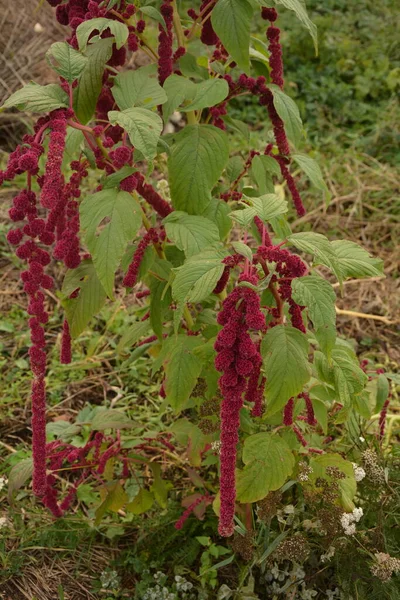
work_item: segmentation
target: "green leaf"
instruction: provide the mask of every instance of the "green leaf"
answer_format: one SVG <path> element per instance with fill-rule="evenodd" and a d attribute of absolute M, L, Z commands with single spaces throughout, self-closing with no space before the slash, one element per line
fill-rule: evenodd
<path fill-rule="evenodd" d="M 292 452 L 286 442 L 276 434 L 271 434 L 262 432 L 248 437 L 244 443 L 242 459 L 245 464 L 245 468 L 237 473 L 237 497 L 238 501 L 243 503 L 256 502 L 265 498 L 270 491 L 274 491 L 280 488 L 291 474 L 293 470 L 295 462 Z"/>
<path fill-rule="evenodd" d="M 244 166 L 244 162 L 241 156 L 235 155 L 230 158 L 226 167 L 226 175 L 228 179 L 229 183 L 233 183 L 240 176 L 243 171 Z"/>
<path fill-rule="evenodd" d="M 209 107 L 213 107 L 223 101 L 229 95 L 229 84 L 223 79 L 219 79 L 215 78 L 196 84 L 194 98 L 189 104 L 179 109 L 184 112 L 188 111 L 199 110 Z"/>
<path fill-rule="evenodd" d="M 122 180 L 126 178 L 132 174 L 136 172 L 136 168 L 126 165 L 119 170 L 106 177 L 101 181 L 103 189 L 115 188 L 120 184 Z"/>
<path fill-rule="evenodd" d="M 174 338 L 174 344 L 171 349 L 166 358 L 165 365 L 165 376 L 166 374 L 165 386 L 166 398 L 176 413 L 183 410 L 196 384 L 202 368 L 202 360 L 192 351 L 203 342 L 195 337 L 180 335 Z"/>
<path fill-rule="evenodd" d="M 184 251 L 188 258 L 197 254 L 204 248 L 219 242 L 219 231 L 217 225 L 208 219 L 202 216 L 190 215 L 181 211 L 175 211 L 165 218 L 163 222 L 166 228 L 167 236 L 179 249 Z"/>
<path fill-rule="evenodd" d="M 241 255 L 248 259 L 252 263 L 253 255 L 250 247 L 245 244 L 241 242 L 232 242 L 232 245 L 236 253 Z"/>
<path fill-rule="evenodd" d="M 330 194 L 328 189 L 325 183 L 319 166 L 317 162 L 313 159 L 308 156 L 299 154 L 292 155 L 293 160 L 297 163 L 300 168 L 307 176 L 315 187 L 323 192 L 325 196 L 329 198 Z"/>
<path fill-rule="evenodd" d="M 99 525 L 103 517 L 107 511 L 111 511 L 117 513 L 123 507 L 124 507 L 128 500 L 128 496 L 124 490 L 119 482 L 116 482 L 107 488 L 107 494 L 105 500 L 101 504 L 95 511 L 95 525 Z"/>
<path fill-rule="evenodd" d="M 62 303 L 65 306 L 66 314 L 72 338 L 77 338 L 85 329 L 92 317 L 96 315 L 104 304 L 106 299 L 106 293 L 97 275 L 92 261 L 84 260 L 77 269 L 68 270 L 64 279 L 62 290 L 63 295 L 68 298 Z M 69 297 L 77 288 L 80 288 L 78 297 L 70 299 Z"/>
<path fill-rule="evenodd" d="M 240 120 L 231 118 L 228 114 L 222 118 L 227 125 L 229 127 L 242 136 L 246 141 L 248 143 L 250 139 L 250 130 L 247 124 Z"/>
<path fill-rule="evenodd" d="M 353 466 L 351 462 L 346 460 L 338 454 L 332 453 L 312 457 L 309 464 L 313 471 L 310 476 L 310 478 L 314 483 L 319 478 L 327 479 L 328 481 L 332 481 L 332 479 L 326 472 L 326 468 L 331 466 L 336 467 L 346 475 L 344 479 L 337 480 L 340 490 L 342 503 L 346 511 L 350 512 L 354 509 L 354 505 L 352 501 L 356 493 L 357 489 Z"/>
<path fill-rule="evenodd" d="M 131 70 L 119 73 L 115 78 L 113 87 L 111 89 L 113 96 L 120 110 L 124 110 L 135 107 L 153 108 L 153 107 L 164 104 L 167 100 L 167 95 L 156 79 L 152 77 L 153 70 L 152 66 L 142 67 L 136 70 Z"/>
<path fill-rule="evenodd" d="M 210 203 L 201 215 L 214 222 L 217 226 L 219 230 L 220 239 L 224 239 L 228 234 L 232 226 L 231 218 L 229 218 L 230 208 L 228 204 L 222 200 L 216 198 L 212 198 Z"/>
<path fill-rule="evenodd" d="M 180 302 L 200 302 L 209 296 L 215 287 L 223 272 L 224 268 L 222 261 L 228 253 L 224 251 L 209 250 L 211 251 L 203 251 L 199 256 L 195 256 L 190 259 L 186 260 L 185 264 L 175 269 L 176 277 L 172 284 L 172 291 L 174 299 Z"/>
<path fill-rule="evenodd" d="M 390 390 L 389 382 L 387 378 L 384 374 L 379 374 L 377 381 L 376 402 L 375 411 L 380 413 L 386 401 L 389 396 Z"/>
<path fill-rule="evenodd" d="M 287 325 L 279 325 L 267 331 L 261 345 L 261 352 L 264 362 L 264 368 L 267 379 L 266 394 L 268 414 L 272 414 L 281 409 L 290 398 L 302 392 L 305 384 L 309 381 L 311 374 L 311 368 L 308 362 L 309 343 L 305 335 L 299 330 Z"/>
<path fill-rule="evenodd" d="M 272 179 L 273 176 L 280 176 L 280 168 L 278 163 L 272 157 L 263 155 L 261 156 L 255 156 L 252 163 L 251 169 L 252 175 L 256 183 L 261 194 L 267 194 L 274 193 L 274 187 Z"/>
<path fill-rule="evenodd" d="M 85 66 L 88 59 L 69 44 L 65 42 L 57 42 L 52 44 L 46 54 L 47 63 L 62 77 L 67 80 L 70 84 L 79 77 Z"/>
<path fill-rule="evenodd" d="M 146 512 L 153 506 L 154 502 L 154 498 L 153 494 L 149 491 L 143 488 L 141 488 L 139 492 L 132 502 L 126 505 L 126 510 L 131 513 L 138 515 L 142 514 Z"/>
<path fill-rule="evenodd" d="M 330 283 L 317 275 L 313 275 L 297 278 L 292 281 L 293 299 L 297 304 L 307 307 L 309 316 L 313 323 L 318 341 L 323 351 L 329 355 L 335 344 L 336 334 L 336 316 L 335 307 L 336 295 Z"/>
<path fill-rule="evenodd" d="M 326 404 L 321 400 L 312 398 L 312 404 L 315 416 L 317 421 L 322 428 L 324 435 L 327 435 L 328 429 L 328 412 Z"/>
<path fill-rule="evenodd" d="M 354 242 L 346 240 L 336 240 L 331 243 L 339 262 L 339 267 L 343 278 L 354 277 L 352 278 L 375 277 L 379 277 L 384 275 L 383 270 L 383 261 L 377 258 L 371 257 L 369 253 L 363 248 Z"/>
<path fill-rule="evenodd" d="M 140 206 L 134 198 L 127 192 L 113 188 L 103 190 L 94 194 L 86 196 L 80 205 L 81 225 L 86 231 L 85 240 L 93 258 L 93 262 L 100 281 L 109 297 L 112 299 L 115 274 L 128 243 L 134 238 L 142 223 Z M 97 228 L 106 217 L 109 221 L 103 227 L 97 236 Z"/>
<path fill-rule="evenodd" d="M 273 93 L 274 99 L 274 106 L 279 116 L 282 120 L 285 126 L 285 130 L 288 137 L 295 147 L 297 147 L 303 136 L 303 126 L 298 107 L 294 101 L 288 96 L 276 85 L 270 85 L 269 87 Z"/>
<path fill-rule="evenodd" d="M 33 462 L 32 458 L 26 458 L 21 460 L 16 464 L 12 468 L 8 476 L 8 499 L 11 503 L 13 497 L 13 493 L 18 490 L 31 478 L 33 471 Z"/>
<path fill-rule="evenodd" d="M 307 12 L 304 0 L 274 0 L 275 4 L 281 5 L 290 10 L 294 11 L 297 17 L 306 29 L 309 31 L 314 43 L 315 51 L 318 52 L 318 47 L 317 28 L 315 25 L 310 19 Z"/>
<path fill-rule="evenodd" d="M 188 52 L 179 60 L 180 70 L 184 76 L 196 79 L 209 79 L 209 74 L 208 69 L 200 65 L 198 59 L 192 54 Z"/>
<path fill-rule="evenodd" d="M 149 110 L 142 108 L 131 108 L 121 111 L 109 111 L 108 116 L 109 120 L 113 125 L 117 124 L 121 126 L 128 134 L 133 146 L 142 153 L 147 160 L 151 160 L 157 155 L 157 147 L 161 133 L 163 128 L 163 124 L 162 120 L 158 114 Z"/>
<path fill-rule="evenodd" d="M 168 163 L 172 203 L 176 210 L 182 210 L 190 214 L 202 214 L 211 201 L 211 191 L 222 172 L 229 158 L 229 150 L 227 136 L 222 130 L 210 125 L 190 125 L 177 135 L 177 143 L 173 146 Z"/>
<path fill-rule="evenodd" d="M 293 245 L 304 252 L 314 255 L 316 259 L 316 263 L 326 265 L 336 276 L 341 283 L 343 278 L 340 264 L 334 247 L 324 235 L 312 232 L 291 234 L 287 239 Z"/>
<path fill-rule="evenodd" d="M 76 32 L 79 48 L 82 52 L 85 50 L 90 36 L 92 32 L 96 31 L 100 34 L 106 30 L 109 29 L 115 40 L 115 44 L 118 50 L 126 43 L 129 35 L 129 31 L 127 25 L 119 21 L 100 17 L 85 21 L 78 26 Z"/>
<path fill-rule="evenodd" d="M 168 486 L 166 482 L 162 479 L 161 474 L 161 466 L 157 463 L 152 462 L 150 465 L 152 472 L 154 480 L 151 486 L 151 490 L 158 504 L 163 508 L 167 508 L 168 490 Z"/>
<path fill-rule="evenodd" d="M 176 437 L 179 443 L 188 447 L 188 454 L 190 462 L 193 466 L 201 466 L 201 453 L 204 449 L 206 442 L 206 438 L 198 426 L 192 423 L 187 418 L 181 418 L 174 422 L 170 428 Z"/>
<path fill-rule="evenodd" d="M 8 108 L 16 107 L 19 110 L 24 110 L 30 112 L 38 112 L 36 113 L 48 112 L 60 108 L 68 108 L 69 104 L 68 96 L 58 84 L 51 84 L 44 86 L 31 82 L 15 92 L 5 101 L 0 110 L 3 111 Z"/>
<path fill-rule="evenodd" d="M 332 365 L 335 388 L 339 396 L 340 401 L 346 406 L 351 406 L 354 396 L 362 392 L 368 379 L 367 376 L 359 366 L 359 362 L 355 354 L 350 348 L 337 346 L 332 351 Z"/>
<path fill-rule="evenodd" d="M 97 101 L 102 88 L 102 81 L 105 65 L 112 55 L 113 38 L 106 38 L 88 46 L 85 55 L 88 59 L 85 67 L 80 77 L 78 86 L 74 92 L 74 108 L 79 121 L 84 124 L 90 121 L 94 113 Z"/>
<path fill-rule="evenodd" d="M 150 295 L 150 322 L 153 330 L 160 340 L 161 338 L 162 340 L 164 315 L 166 310 L 168 309 L 171 303 L 171 290 L 167 281 L 161 281 L 154 277 L 152 277 L 149 285 L 151 294 Z"/>
<path fill-rule="evenodd" d="M 178 107 L 185 101 L 192 99 L 195 93 L 195 83 L 185 77 L 179 76 L 175 74 L 171 74 L 164 82 L 163 88 L 167 95 L 167 101 L 163 106 L 163 117 L 165 122 L 167 121 L 171 114 L 175 112 Z"/>
<path fill-rule="evenodd" d="M 266 194 L 258 198 L 247 198 L 252 204 L 257 216 L 258 216 L 264 221 L 269 221 L 274 218 L 287 212 L 288 208 L 287 201 L 282 198 L 276 194 Z"/>
<path fill-rule="evenodd" d="M 127 346 L 134 346 L 139 340 L 142 337 L 148 333 L 150 328 L 147 320 L 135 323 L 125 331 L 120 340 L 117 346 L 117 354 L 121 354 Z"/>
<path fill-rule="evenodd" d="M 137 425 L 136 423 L 129 418 L 126 414 L 118 410 L 114 409 L 101 409 L 96 412 L 91 424 L 91 428 L 96 431 L 103 431 L 107 429 L 114 429 L 118 430 L 125 429 L 129 429 Z"/>
<path fill-rule="evenodd" d="M 165 22 L 164 18 L 160 12 L 155 7 L 148 5 L 150 6 L 142 6 L 140 7 L 140 11 L 144 14 L 148 16 L 157 22 L 165 29 Z"/>
<path fill-rule="evenodd" d="M 217 35 L 220 39 L 223 45 L 241 69 L 248 73 L 250 66 L 249 56 L 250 38 L 250 28 L 253 15 L 253 8 L 248 0 L 219 0 L 212 11 L 211 17 L 212 25 Z"/>

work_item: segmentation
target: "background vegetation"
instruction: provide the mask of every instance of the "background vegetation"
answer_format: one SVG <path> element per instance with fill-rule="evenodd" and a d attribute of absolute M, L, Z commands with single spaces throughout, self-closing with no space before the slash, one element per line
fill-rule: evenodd
<path fill-rule="evenodd" d="M 338 303 L 340 332 L 353 340 L 360 360 L 368 360 L 371 368 L 399 372 L 399 253 L 400 187 L 399 165 L 400 113 L 398 94 L 400 87 L 400 43 L 398 33 L 398 6 L 395 0 L 349 2 L 344 0 L 310 0 L 307 6 L 319 32 L 320 54 L 315 58 L 309 35 L 290 14 L 281 10 L 287 92 L 297 100 L 308 132 L 308 144 L 321 166 L 333 196 L 329 208 L 310 190 L 306 195 L 308 214 L 300 220 L 303 228 L 357 241 L 385 262 L 386 279 L 351 283 Z M 313 578 L 291 595 L 273 596 L 274 562 L 252 568 L 255 581 L 249 575 L 248 544 L 235 549 L 235 562 L 224 563 L 233 550 L 216 535 L 216 517 L 208 510 L 204 522 L 192 517 L 180 533 L 173 526 L 183 511 L 181 491 L 189 487 L 193 474 L 182 466 L 182 455 L 161 453 L 165 477 L 173 491 L 165 508 L 158 507 L 147 517 L 109 511 L 99 525 L 94 520 L 100 498 L 95 488 L 82 486 L 79 491 L 80 508 L 57 522 L 33 500 L 31 493 L 19 490 L 11 507 L 7 505 L 7 485 L 0 490 L 0 594 L 3 598 L 39 600 L 94 598 L 217 598 L 239 598 L 400 598 L 399 580 L 381 585 L 380 580 L 363 582 L 362 547 L 337 553 L 334 561 L 325 566 L 312 565 Z M 53 335 L 54 349 L 49 375 L 49 418 L 54 436 L 64 423 L 87 422 L 98 405 L 126 408 L 143 431 L 164 431 L 173 422 L 167 409 L 160 411 L 159 382 L 150 377 L 146 348 L 115 353 L 128 324 L 142 317 L 145 310 L 130 298 L 121 296 L 115 305 L 104 308 L 91 333 L 74 344 L 74 363 L 69 367 L 59 366 L 57 333 Z M 13 465 L 30 454 L 28 337 L 25 315 L 25 299 L 18 280 L 18 261 L 4 239 L 9 226 L 6 212 L 16 188 L 1 191 L 0 328 L 0 357 L 1 383 L 0 470 L 6 478 Z M 5 24 L 0 72 L 5 96 L 33 73 L 32 53 L 47 46 L 45 39 L 62 39 L 43 6 L 33 15 L 43 31 L 32 32 L 32 15 L 27 14 L 28 32 L 35 44 L 29 47 L 13 33 L 15 28 L 21 31 L 21 14 L 3 0 Z M 399 552 L 399 486 L 392 488 L 392 495 L 382 496 L 375 485 L 362 489 L 370 507 L 364 527 L 371 527 L 394 556 Z M 252 137 L 262 145 L 265 134 L 264 110 L 250 101 L 236 106 L 237 117 L 253 124 Z M 279 506 L 278 527 L 296 530 L 306 517 L 300 503 L 293 507 L 290 488 Z M 16 140 L 29 125 L 28 117 L 2 116 L 1 140 L 5 159 L 10 140 Z M 383 447 L 376 450 L 394 468 L 400 459 L 399 429 L 395 423 Z M 258 530 L 257 547 L 268 549 L 272 515 L 278 510 L 273 508 Z M 289 561 L 275 582 L 305 578 Z M 52 296 L 54 311 L 51 320 L 55 332 L 60 330 L 61 313 L 57 296 Z M 399 377 L 393 376 L 391 410 L 398 410 Z M 48 83 L 48 73 L 42 64 L 36 77 Z M 334 424 L 334 436 L 345 436 L 343 424 Z M 359 431 L 357 437 L 372 440 L 373 431 Z M 352 443 L 361 458 L 363 448 L 360 438 Z M 83 444 L 85 429 L 72 442 Z M 380 506 L 386 504 L 384 521 L 379 517 Z M 353 585 L 354 575 L 361 580 L 359 589 Z M 341 586 L 342 597 L 335 591 L 336 583 Z M 53 273 L 60 281 L 62 273 Z"/>

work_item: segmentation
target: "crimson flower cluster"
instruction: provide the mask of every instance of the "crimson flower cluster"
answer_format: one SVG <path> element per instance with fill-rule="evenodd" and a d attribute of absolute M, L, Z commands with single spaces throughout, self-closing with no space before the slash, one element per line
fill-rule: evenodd
<path fill-rule="evenodd" d="M 158 50 L 159 56 L 158 71 L 159 81 L 161 86 L 167 78 L 172 74 L 173 70 L 173 7 L 170 0 L 166 0 L 160 7 L 160 11 L 164 18 L 165 24 L 165 28 L 160 23 L 159 28 L 159 45 Z"/>
<path fill-rule="evenodd" d="M 261 359 L 257 345 L 252 339 L 247 330 L 265 331 L 266 327 L 265 318 L 260 309 L 260 301 L 256 292 L 248 287 L 237 286 L 223 302 L 222 309 L 218 316 L 218 323 L 224 327 L 218 334 L 215 346 L 217 353 L 215 364 L 217 370 L 223 373 L 219 380 L 219 386 L 223 399 L 221 405 L 221 470 L 220 477 L 221 505 L 219 525 L 219 534 L 227 537 L 233 534 L 236 490 L 235 484 L 236 448 L 239 438 L 238 434 L 240 413 L 244 400 L 243 396 L 246 391 L 253 391 L 254 383 L 250 378 Z M 242 282 L 257 283 L 257 277 L 253 275 L 243 275 L 238 279 Z"/>
<path fill-rule="evenodd" d="M 139 243 L 127 272 L 123 281 L 123 285 L 127 287 L 133 287 L 136 282 L 140 267 L 142 261 L 147 247 L 152 243 L 157 243 L 160 238 L 160 233 L 155 230 L 154 228 L 150 228 Z"/>
<path fill-rule="evenodd" d="M 292 326 L 305 333 L 305 329 L 302 317 L 303 306 L 299 306 L 292 298 L 292 282 L 294 278 L 302 277 L 307 273 L 308 269 L 306 265 L 300 257 L 283 248 L 272 246 L 260 246 L 257 252 L 259 256 L 268 261 L 276 263 L 276 273 L 280 276 L 274 275 L 272 279 L 273 283 L 277 282 L 279 294 L 282 300 L 288 302 Z M 277 307 L 271 311 L 273 316 L 278 320 L 280 315 Z"/>

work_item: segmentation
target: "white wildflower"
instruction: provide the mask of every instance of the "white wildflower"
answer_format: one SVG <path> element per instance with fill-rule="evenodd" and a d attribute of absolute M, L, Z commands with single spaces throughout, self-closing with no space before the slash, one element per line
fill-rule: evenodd
<path fill-rule="evenodd" d="M 363 515 L 363 510 L 360 506 L 359 508 L 354 508 L 353 513 L 352 511 L 353 519 L 355 522 L 359 522 Z"/>
<path fill-rule="evenodd" d="M 365 478 L 366 474 L 365 470 L 361 467 L 357 465 L 357 464 L 353 462 L 352 464 L 353 466 L 356 483 L 361 481 Z"/>
<path fill-rule="evenodd" d="M 295 508 L 292 504 L 285 506 L 284 509 L 283 509 L 286 514 L 294 514 L 295 510 Z"/>
<path fill-rule="evenodd" d="M 321 555 L 320 559 L 322 563 L 328 562 L 334 556 L 335 552 L 335 548 L 334 546 L 330 546 L 328 549 L 328 551 L 324 554 Z"/>
<path fill-rule="evenodd" d="M 365 442 L 365 438 L 361 436 L 359 438 L 360 442 L 363 442 L 361 443 Z"/>
<path fill-rule="evenodd" d="M 0 491 L 2 491 L 4 487 L 5 487 L 7 483 L 7 479 L 4 477 L 0 477 Z"/>
<path fill-rule="evenodd" d="M 5 517 L 0 517 L 0 530 L 5 527 L 7 526 L 7 518 Z"/>
<path fill-rule="evenodd" d="M 220 453 L 221 449 L 221 441 L 217 440 L 219 441 L 213 441 L 211 444 L 212 449 L 217 452 Z"/>

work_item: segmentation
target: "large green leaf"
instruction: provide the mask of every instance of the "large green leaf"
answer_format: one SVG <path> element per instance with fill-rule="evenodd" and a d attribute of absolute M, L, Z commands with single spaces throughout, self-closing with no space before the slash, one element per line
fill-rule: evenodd
<path fill-rule="evenodd" d="M 266 497 L 269 492 L 280 488 L 291 474 L 293 470 L 295 462 L 292 452 L 286 442 L 276 434 L 262 432 L 251 436 L 246 439 L 244 443 L 242 459 L 246 466 L 243 470 L 237 472 L 237 497 L 238 501 L 243 503 L 256 502 Z"/>
<path fill-rule="evenodd" d="M 195 337 L 184 335 L 179 335 L 174 339 L 174 343 L 166 358 L 164 365 L 166 378 L 165 385 L 166 398 L 176 412 L 183 410 L 196 384 L 203 365 L 202 360 L 192 351 L 203 342 Z"/>
<path fill-rule="evenodd" d="M 323 179 L 322 173 L 318 164 L 315 160 L 308 156 L 300 154 L 296 154 L 292 155 L 293 159 L 307 176 L 315 187 L 320 190 L 329 198 L 330 194 L 328 189 Z"/>
<path fill-rule="evenodd" d="M 308 361 L 309 344 L 305 335 L 299 330 L 287 325 L 278 325 L 267 332 L 261 344 L 261 352 L 264 362 L 264 368 L 267 379 L 266 392 L 268 414 L 272 414 L 281 409 L 290 398 L 302 392 L 305 384 L 309 381 L 311 374 L 311 367 Z"/>
<path fill-rule="evenodd" d="M 253 12 L 253 8 L 251 4 L 248 0 L 218 0 L 212 12 L 211 19 L 213 28 L 227 50 L 239 67 L 246 72 L 249 72 L 250 64 L 249 58 L 250 36 L 250 29 Z"/>
<path fill-rule="evenodd" d="M 170 429 L 174 434 L 180 444 L 187 446 L 187 451 L 189 460 L 192 465 L 197 467 L 201 465 L 201 454 L 205 447 L 206 443 L 206 438 L 202 431 L 199 428 L 199 427 L 185 418 L 180 418 L 171 425 Z"/>
<path fill-rule="evenodd" d="M 279 116 L 282 120 L 285 126 L 285 130 L 288 137 L 295 147 L 298 146 L 304 134 L 303 126 L 299 110 L 295 102 L 288 96 L 276 85 L 269 85 L 270 88 L 273 93 L 274 99 L 274 106 Z"/>
<path fill-rule="evenodd" d="M 58 84 L 51 84 L 44 86 L 31 82 L 15 92 L 5 101 L 0 110 L 3 111 L 8 108 L 16 107 L 20 110 L 39 113 L 52 111 L 58 108 L 67 108 L 69 104 L 68 96 Z"/>
<path fill-rule="evenodd" d="M 275 4 L 284 6 L 286 8 L 294 11 L 297 17 L 303 25 L 303 26 L 307 28 L 313 40 L 316 52 L 318 49 L 317 28 L 313 22 L 310 19 L 307 12 L 304 0 L 274 0 Z M 267 6 L 271 5 L 268 1 Z"/>
<path fill-rule="evenodd" d="M 310 464 L 312 471 L 310 479 L 315 483 L 318 478 L 322 478 L 331 481 L 332 479 L 330 475 L 326 473 L 327 467 L 336 467 L 346 476 L 342 479 L 338 480 L 342 504 L 347 512 L 351 512 L 354 508 L 353 499 L 357 491 L 357 487 L 354 472 L 354 468 L 351 462 L 346 460 L 338 454 L 332 453 L 311 457 Z"/>
<path fill-rule="evenodd" d="M 154 503 L 154 497 L 152 493 L 148 490 L 141 488 L 139 492 L 133 500 L 133 501 L 126 505 L 126 510 L 131 513 L 138 515 L 142 514 L 146 512 L 151 508 Z"/>
<path fill-rule="evenodd" d="M 70 83 L 77 79 L 85 67 L 88 58 L 76 50 L 69 44 L 65 42 L 57 42 L 52 44 L 46 54 L 46 58 L 51 67 L 62 77 Z"/>
<path fill-rule="evenodd" d="M 107 429 L 114 429 L 118 430 L 123 429 L 129 429 L 135 427 L 136 423 L 129 418 L 124 412 L 114 409 L 103 408 L 96 411 L 95 415 L 91 423 L 92 430 L 97 431 L 103 431 Z"/>
<path fill-rule="evenodd" d="M 31 457 L 29 457 L 18 461 L 12 468 L 9 473 L 8 478 L 8 499 L 9 503 L 12 503 L 13 497 L 14 492 L 18 490 L 31 478 L 33 470 L 33 461 Z"/>
<path fill-rule="evenodd" d="M 286 213 L 288 208 L 287 201 L 276 194 L 266 194 L 258 198 L 256 197 L 246 197 L 246 199 L 252 206 L 245 206 L 245 208 L 241 210 L 236 210 L 229 214 L 236 222 L 243 226 L 248 226 L 253 220 L 256 215 L 264 221 L 269 221 L 280 215 Z"/>
<path fill-rule="evenodd" d="M 184 211 L 190 214 L 202 214 L 211 201 L 211 191 L 222 172 L 229 158 L 229 150 L 227 136 L 222 130 L 210 125 L 192 125 L 186 127 L 177 137 L 177 142 L 173 147 L 168 161 L 172 202 L 175 209 Z"/>
<path fill-rule="evenodd" d="M 336 334 L 336 316 L 335 307 L 336 295 L 330 283 L 316 275 L 312 275 L 294 279 L 292 283 L 293 299 L 297 304 L 307 307 L 309 316 L 314 326 L 317 338 L 322 349 L 325 353 L 329 354 L 335 344 Z"/>
<path fill-rule="evenodd" d="M 219 231 L 217 225 L 205 217 L 194 215 L 190 215 L 181 211 L 175 211 L 163 220 L 168 237 L 179 249 L 184 251 L 188 258 L 199 253 L 202 249 L 212 245 L 219 241 Z"/>
<path fill-rule="evenodd" d="M 80 77 L 78 86 L 74 92 L 74 108 L 77 116 L 80 121 L 85 124 L 92 118 L 102 87 L 102 81 L 105 65 L 112 55 L 112 48 L 113 42 L 112 38 L 107 38 L 98 41 L 88 46 L 85 55 L 88 59 Z"/>
<path fill-rule="evenodd" d="M 115 78 L 113 86 L 111 89 L 113 96 L 120 110 L 124 110 L 135 107 L 151 108 L 163 104 L 167 101 L 167 94 L 152 75 L 154 70 L 152 66 L 142 67 L 136 70 L 131 70 L 119 73 Z"/>
<path fill-rule="evenodd" d="M 229 215 L 230 209 L 228 204 L 222 200 L 216 198 L 212 198 L 210 204 L 206 208 L 202 214 L 206 218 L 214 222 L 217 226 L 219 230 L 220 238 L 223 239 L 227 236 L 232 226 L 232 222 L 228 215 Z"/>
<path fill-rule="evenodd" d="M 130 108 L 122 111 L 110 111 L 108 114 L 109 120 L 113 125 L 117 124 L 127 131 L 131 142 L 134 147 L 141 152 L 146 159 L 151 160 L 157 155 L 157 147 L 161 133 L 163 128 L 163 124 L 162 120 L 158 114 L 150 110 L 143 108 Z"/>
<path fill-rule="evenodd" d="M 167 121 L 169 117 L 184 101 L 191 100 L 195 93 L 196 88 L 195 83 L 188 78 L 172 74 L 165 80 L 163 88 L 167 95 L 168 100 L 163 106 L 163 116 L 165 121 Z"/>
<path fill-rule="evenodd" d="M 352 277 L 357 278 L 383 276 L 383 261 L 377 258 L 371 257 L 369 253 L 363 248 L 354 242 L 346 240 L 334 240 L 331 244 L 336 254 L 339 264 L 339 268 L 344 278 Z"/>
<path fill-rule="evenodd" d="M 221 260 L 228 254 L 224 251 L 209 250 L 211 251 L 204 251 L 199 255 L 186 260 L 185 264 L 175 269 L 176 277 L 172 284 L 172 289 L 173 297 L 179 302 L 200 302 L 209 296 L 215 287 L 223 272 L 224 268 Z"/>
<path fill-rule="evenodd" d="M 204 108 L 215 106 L 224 100 L 229 95 L 229 84 L 223 79 L 219 79 L 215 78 L 196 84 L 195 90 L 195 94 L 191 102 L 187 105 L 183 106 L 180 110 L 184 112 L 187 111 L 200 110 Z"/>
<path fill-rule="evenodd" d="M 346 347 L 337 347 L 332 350 L 332 366 L 335 384 L 335 388 L 339 396 L 340 401 L 346 406 L 350 406 L 354 400 L 355 396 L 361 393 L 365 386 L 368 378 L 364 371 L 360 368 L 358 359 L 352 350 Z"/>
<path fill-rule="evenodd" d="M 84 260 L 78 268 L 67 271 L 62 288 L 62 292 L 66 299 L 63 303 L 66 310 L 66 314 L 72 338 L 78 337 L 85 329 L 92 317 L 96 315 L 104 304 L 106 299 L 106 293 L 98 277 L 92 261 Z M 78 287 L 80 290 L 77 298 L 68 298 Z"/>
<path fill-rule="evenodd" d="M 128 243 L 134 238 L 142 223 L 140 206 L 136 200 L 127 192 L 111 188 L 86 196 L 80 205 L 81 225 L 86 232 L 85 240 L 92 255 L 95 268 L 99 278 L 108 296 L 112 298 L 115 274 Z M 104 219 L 108 220 L 97 235 L 97 229 Z"/>
<path fill-rule="evenodd" d="M 342 272 L 340 266 L 334 246 L 329 241 L 324 235 L 312 232 L 306 232 L 293 234 L 288 237 L 288 241 L 296 247 L 304 252 L 314 255 L 316 259 L 316 263 L 326 265 L 336 276 L 340 282 L 343 280 Z"/>
<path fill-rule="evenodd" d="M 278 162 L 269 156 L 263 155 L 259 156 L 255 156 L 252 163 L 251 172 L 261 194 L 267 194 L 274 193 L 274 185 L 272 179 L 273 175 L 279 177 L 281 173 Z"/>
<path fill-rule="evenodd" d="M 114 38 L 117 49 L 121 48 L 126 42 L 129 35 L 129 31 L 127 25 L 119 21 L 100 17 L 82 22 L 77 28 L 76 32 L 79 48 L 82 52 L 85 50 L 90 36 L 92 32 L 96 31 L 100 34 L 106 30 L 109 29 Z"/>
<path fill-rule="evenodd" d="M 141 338 L 149 332 L 150 328 L 148 320 L 144 321 L 140 321 L 135 323 L 127 329 L 126 328 L 118 344 L 117 349 L 117 353 L 121 354 L 127 346 L 132 346 L 136 344 Z"/>

